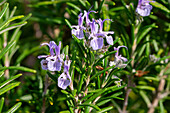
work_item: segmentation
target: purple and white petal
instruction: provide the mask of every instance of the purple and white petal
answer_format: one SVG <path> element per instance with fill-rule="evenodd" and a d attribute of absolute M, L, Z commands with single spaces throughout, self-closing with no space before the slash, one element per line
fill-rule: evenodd
<path fill-rule="evenodd" d="M 55 49 L 56 55 L 60 55 L 61 42 L 60 40 L 58 47 L 56 44 Z"/>
<path fill-rule="evenodd" d="M 69 72 L 70 64 L 71 64 L 71 60 L 65 60 L 64 65 L 64 72 Z"/>
<path fill-rule="evenodd" d="M 103 46 L 103 38 L 95 38 L 91 40 L 90 44 L 93 49 L 93 50 L 97 50 L 102 48 Z"/>
<path fill-rule="evenodd" d="M 113 40 L 112 36 L 106 36 L 106 40 L 109 45 L 113 45 Z"/>
<path fill-rule="evenodd" d="M 65 72 L 61 74 L 58 79 L 58 87 L 63 88 L 61 89 L 66 89 L 67 87 L 68 86 L 69 86 L 71 82 L 71 78 L 69 74 L 70 73 L 65 73 Z"/>
<path fill-rule="evenodd" d="M 63 62 L 57 61 L 56 62 L 55 66 L 56 70 L 55 68 L 56 71 L 61 71 L 62 63 Z"/>
<path fill-rule="evenodd" d="M 46 58 L 50 55 L 39 55 L 38 58 L 38 59 L 45 58 Z"/>
<path fill-rule="evenodd" d="M 41 63 L 41 66 L 43 70 L 47 70 L 48 68 L 47 63 L 48 65 L 48 61 L 43 59 L 40 63 Z"/>
<path fill-rule="evenodd" d="M 45 59 L 49 62 L 48 63 L 47 66 L 49 71 L 56 71 L 56 57 L 51 56 Z"/>
<path fill-rule="evenodd" d="M 156 2 L 155 1 L 143 0 L 139 0 L 138 3 L 138 5 L 136 9 L 136 12 L 142 16 L 149 16 L 152 9 L 152 6 L 148 3 L 152 2 Z"/>

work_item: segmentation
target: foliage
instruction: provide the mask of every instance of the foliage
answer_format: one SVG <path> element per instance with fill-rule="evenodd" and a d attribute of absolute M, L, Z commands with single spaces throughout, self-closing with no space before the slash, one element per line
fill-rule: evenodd
<path fill-rule="evenodd" d="M 170 16 L 169 1 L 165 0 L 157 0 L 148 4 L 152 6 L 151 15 L 143 17 L 135 11 L 139 4 L 137 0 L 81 0 L 23 0 L 0 0 L 0 86 L 0 112 L 29 112 L 54 112 L 67 113 L 82 112 L 86 113 L 93 112 L 111 112 L 146 112 L 150 113 L 157 112 L 165 113 L 170 111 L 168 104 L 170 96 L 170 64 L 168 60 L 170 52 L 169 49 L 170 45 L 169 40 L 170 25 L 169 20 Z M 110 19 L 113 21 L 105 21 L 103 27 L 103 31 L 114 31 L 113 38 L 113 45 L 109 45 L 104 38 L 104 43 L 108 48 L 102 51 L 95 51 L 86 43 L 87 37 L 80 39 L 71 33 L 73 29 L 72 25 L 77 25 L 80 12 L 84 14 L 84 10 L 89 11 L 90 8 L 97 13 L 90 13 L 89 17 L 91 21 L 93 17 L 97 22 L 99 18 L 103 19 Z M 62 42 L 61 49 L 61 54 L 68 55 L 71 62 L 69 73 L 71 77 L 71 85 L 64 90 L 58 87 L 58 79 L 64 70 L 54 72 L 41 69 L 41 61 L 37 57 L 42 54 L 49 55 L 49 49 L 45 46 L 40 47 L 40 43 L 47 42 L 53 41 L 58 45 L 60 41 Z M 128 59 L 127 65 L 124 69 L 109 64 L 116 59 L 114 47 L 122 46 L 124 45 L 129 49 L 121 48 L 118 53 Z M 83 34 L 87 33 L 84 29 Z"/>

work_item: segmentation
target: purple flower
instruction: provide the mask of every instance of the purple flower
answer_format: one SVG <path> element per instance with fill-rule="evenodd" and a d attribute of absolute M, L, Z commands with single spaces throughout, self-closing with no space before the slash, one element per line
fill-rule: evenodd
<path fill-rule="evenodd" d="M 86 18 L 86 25 L 88 28 L 91 22 L 89 18 L 89 14 L 92 12 L 97 13 L 96 11 L 90 11 L 91 7 L 87 13 L 84 9 L 84 14 Z"/>
<path fill-rule="evenodd" d="M 104 44 L 102 43 L 104 43 L 103 38 L 106 38 L 106 40 L 109 45 L 113 45 L 113 40 L 112 36 L 108 36 L 108 34 L 112 34 L 115 32 L 109 31 L 107 32 L 103 31 L 103 24 L 105 20 L 109 20 L 111 19 L 106 19 L 102 21 L 101 19 L 97 20 L 97 24 L 96 22 L 93 18 L 92 21 L 90 24 L 91 29 L 91 33 L 89 37 L 90 40 L 92 38 L 91 42 L 90 43 L 90 44 L 93 49 L 93 50 L 97 50 L 102 48 Z M 100 29 L 99 27 L 100 25 Z"/>
<path fill-rule="evenodd" d="M 99 26 L 100 24 L 99 34 L 107 38 L 106 39 L 106 40 L 109 45 L 113 45 L 113 40 L 112 36 L 107 36 L 110 34 L 114 34 L 114 32 L 113 31 L 109 31 L 107 32 L 103 31 L 103 25 L 104 21 L 108 20 L 112 21 L 109 19 L 105 19 L 103 20 L 99 19 L 98 22 Z"/>
<path fill-rule="evenodd" d="M 54 41 L 50 41 L 49 43 L 45 43 L 41 44 L 41 46 L 46 45 L 48 45 L 50 50 L 50 55 L 42 55 L 38 56 L 39 59 L 42 58 L 45 58 L 45 61 L 44 59 L 41 61 L 41 65 L 42 69 L 52 71 L 60 71 L 61 69 L 62 64 L 63 60 L 63 58 L 61 58 L 60 51 L 61 46 L 61 42 L 60 41 L 58 47 Z M 55 49 L 55 53 L 54 51 Z"/>
<path fill-rule="evenodd" d="M 111 66 L 115 65 L 115 69 L 117 67 L 122 68 L 124 68 L 128 65 L 123 63 L 128 61 L 127 58 L 123 57 L 120 55 L 119 54 L 119 50 L 121 47 L 125 47 L 127 50 L 127 47 L 125 46 L 119 46 L 117 47 L 118 48 L 114 47 L 114 51 L 118 51 L 115 53 L 115 60 L 110 62 L 110 66 Z"/>
<path fill-rule="evenodd" d="M 153 2 L 155 1 L 143 0 L 139 0 L 138 3 L 138 5 L 136 9 L 136 12 L 142 16 L 149 16 L 152 9 L 152 6 L 148 3 Z"/>
<path fill-rule="evenodd" d="M 77 25 L 70 26 L 73 28 L 71 32 L 73 33 L 71 34 L 73 34 L 79 39 L 83 39 L 84 38 L 84 34 L 83 31 L 85 28 L 83 25 L 83 23 L 85 15 L 82 14 L 84 13 L 80 13 L 78 17 L 78 25 L 76 26 Z"/>
<path fill-rule="evenodd" d="M 47 63 L 48 65 L 48 61 L 43 59 L 41 62 L 41 66 L 43 70 L 47 70 L 48 68 Z"/>
<path fill-rule="evenodd" d="M 63 88 L 61 89 L 66 89 L 67 87 L 68 86 L 69 86 L 71 82 L 71 78 L 69 74 L 69 70 L 71 62 L 70 60 L 66 60 L 64 63 L 64 72 L 59 76 L 58 81 L 58 87 Z"/>
<path fill-rule="evenodd" d="M 93 49 L 93 50 L 97 50 L 102 48 L 103 46 L 103 38 L 95 38 L 91 40 L 90 44 Z"/>

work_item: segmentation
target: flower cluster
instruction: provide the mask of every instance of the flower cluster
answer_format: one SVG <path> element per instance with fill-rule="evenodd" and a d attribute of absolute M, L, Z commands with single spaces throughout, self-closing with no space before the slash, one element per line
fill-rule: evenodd
<path fill-rule="evenodd" d="M 102 19 L 95 20 L 94 17 L 91 21 L 89 18 L 89 14 L 92 12 L 96 13 L 96 11 L 84 11 L 84 14 L 81 12 L 78 17 L 78 25 L 73 25 L 72 28 L 72 32 L 71 30 L 72 34 L 73 34 L 79 39 L 85 39 L 85 37 L 84 35 L 86 35 L 86 37 L 88 37 L 87 45 L 88 43 L 93 49 L 94 50 L 98 50 L 104 48 L 104 38 L 106 38 L 106 40 L 109 45 L 113 45 L 113 39 L 111 35 L 111 34 L 115 34 L 114 33 L 113 31 L 107 31 L 109 32 L 103 31 L 103 23 L 107 20 L 111 21 L 110 19 L 106 19 L 102 20 Z M 83 25 L 84 19 L 86 20 L 85 23 L 85 25 Z M 85 31 L 85 34 L 84 33 L 83 31 Z"/>
<path fill-rule="evenodd" d="M 64 67 L 63 72 L 58 79 L 58 86 L 63 89 L 65 89 L 70 85 L 71 79 L 70 75 L 69 74 L 69 70 L 71 62 L 68 57 L 69 56 L 66 56 L 66 60 L 64 62 L 64 54 L 60 54 L 61 43 L 60 41 L 58 47 L 54 41 L 50 41 L 49 43 L 42 43 L 41 46 L 46 45 L 48 46 L 50 51 L 50 55 L 42 55 L 38 56 L 39 60 L 40 58 L 44 58 L 41 62 L 41 66 L 43 70 L 56 71 L 60 71 L 62 70 L 62 66 L 64 63 Z"/>
<path fill-rule="evenodd" d="M 114 61 L 110 61 L 110 66 L 111 66 L 115 65 L 115 69 L 116 67 L 120 68 L 124 68 L 128 65 L 124 63 L 128 61 L 127 58 L 123 57 L 120 55 L 119 54 L 119 50 L 121 47 L 125 47 L 127 50 L 127 47 L 125 46 L 119 46 L 117 47 L 118 48 L 114 47 L 114 51 L 117 51 L 115 55 L 115 57 Z"/>
<path fill-rule="evenodd" d="M 143 0 L 139 0 L 138 3 L 138 5 L 136 9 L 136 12 L 142 16 L 149 16 L 152 9 L 152 6 L 148 3 L 153 2 L 155 1 Z"/>

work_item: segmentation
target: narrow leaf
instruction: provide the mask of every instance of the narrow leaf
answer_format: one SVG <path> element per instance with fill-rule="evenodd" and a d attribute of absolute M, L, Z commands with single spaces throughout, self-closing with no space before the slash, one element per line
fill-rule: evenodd
<path fill-rule="evenodd" d="M 155 1 L 156 2 L 150 2 L 151 5 L 166 12 L 169 13 L 170 13 L 170 10 L 163 5 Z"/>
<path fill-rule="evenodd" d="M 22 104 L 23 103 L 19 102 L 16 104 L 7 111 L 6 113 L 14 113 Z"/>
<path fill-rule="evenodd" d="M 3 17 L 8 8 L 9 4 L 10 3 L 5 3 L 5 5 L 3 7 L 2 11 L 0 13 L 0 19 Z"/>
<path fill-rule="evenodd" d="M 98 111 L 102 110 L 96 105 L 87 103 L 83 103 L 78 105 L 79 106 L 89 106 L 97 110 Z"/>
<path fill-rule="evenodd" d="M 6 52 L 8 52 L 11 47 L 17 42 L 15 41 L 10 42 L 1 52 L 0 55 L 0 59 L 4 56 Z"/>
<path fill-rule="evenodd" d="M 4 103 L 4 97 L 2 97 L 0 101 L 0 113 L 1 113 Z"/>
<path fill-rule="evenodd" d="M 23 74 L 18 74 L 10 78 L 4 82 L 0 84 L 0 89 L 15 79 L 21 76 Z"/>
<path fill-rule="evenodd" d="M 106 107 L 102 109 L 100 109 L 102 110 L 96 113 L 104 113 L 111 110 L 112 108 L 113 110 L 113 106 L 108 106 L 110 107 Z"/>
<path fill-rule="evenodd" d="M 4 67 L 0 68 L 0 72 L 2 70 L 12 69 L 10 70 L 19 70 L 27 72 L 36 73 L 36 70 L 31 69 L 26 67 L 18 66 L 11 66 L 7 67 Z"/>
<path fill-rule="evenodd" d="M 1 89 L 0 90 L 0 95 L 1 95 L 10 90 L 17 86 L 19 86 L 20 82 L 14 82 L 16 83 L 12 83 L 8 85 Z"/>

